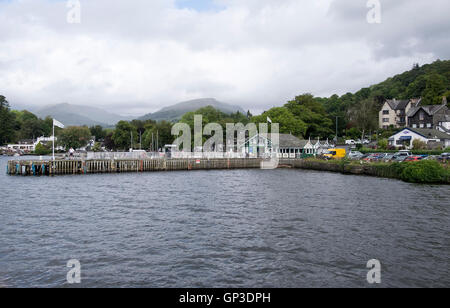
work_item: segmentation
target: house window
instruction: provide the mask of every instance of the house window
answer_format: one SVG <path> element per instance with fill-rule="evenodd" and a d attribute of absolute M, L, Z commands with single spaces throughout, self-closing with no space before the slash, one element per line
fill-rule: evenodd
<path fill-rule="evenodd" d="M 425 114 L 422 110 L 419 115 L 419 118 L 422 122 L 425 118 Z"/>
<path fill-rule="evenodd" d="M 413 128 L 417 128 L 417 124 L 413 124 L 412 126 Z"/>
<path fill-rule="evenodd" d="M 383 110 L 383 115 L 389 115 L 389 110 Z"/>
<path fill-rule="evenodd" d="M 389 121 L 389 118 L 383 118 L 383 122 L 386 123 L 390 122 Z"/>
<path fill-rule="evenodd" d="M 424 128 L 426 126 L 424 124 L 420 124 L 420 128 Z"/>
<path fill-rule="evenodd" d="M 427 128 L 431 128 L 432 126 L 431 122 L 430 124 L 429 122 L 427 125 Z"/>

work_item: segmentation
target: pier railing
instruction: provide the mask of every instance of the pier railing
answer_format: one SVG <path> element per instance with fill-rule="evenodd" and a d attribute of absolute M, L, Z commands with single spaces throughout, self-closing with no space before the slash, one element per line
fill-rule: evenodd
<path fill-rule="evenodd" d="M 163 158 L 172 159 L 233 159 L 242 158 L 240 159 L 249 158 L 269 158 L 271 154 L 260 154 L 259 157 L 255 155 L 249 155 L 245 153 L 229 152 L 173 152 L 169 153 L 147 152 L 141 151 L 143 152 L 100 152 L 96 153 L 92 152 L 88 152 L 85 156 L 85 159 L 89 160 L 93 160 L 100 159 L 98 160 L 125 159 L 165 159 Z M 278 156 L 281 158 L 284 156 L 280 155 Z M 287 155 L 286 158 L 290 158 Z"/>
<path fill-rule="evenodd" d="M 231 169 L 260 168 L 263 159 L 250 159 L 246 158 L 224 159 L 212 159 L 194 158 L 192 159 L 110 159 L 82 160 L 75 159 L 69 160 L 59 160 L 53 161 L 37 160 L 33 161 L 27 160 L 13 160 L 8 162 L 7 167 L 7 174 L 12 175 L 34 176 L 51 175 L 87 174 L 104 173 L 141 172 L 161 171 L 194 170 Z"/>

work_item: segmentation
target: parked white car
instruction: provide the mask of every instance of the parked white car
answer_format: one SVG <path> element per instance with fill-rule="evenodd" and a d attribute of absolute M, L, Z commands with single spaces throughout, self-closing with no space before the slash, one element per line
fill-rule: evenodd
<path fill-rule="evenodd" d="M 404 150 L 398 151 L 400 152 L 395 153 L 392 159 L 393 160 L 399 162 L 403 162 L 407 157 L 412 156 L 412 153 L 410 151 Z"/>
<path fill-rule="evenodd" d="M 362 159 L 364 156 L 361 152 L 357 151 L 351 151 L 348 155 L 349 158 L 353 160 Z"/>
<path fill-rule="evenodd" d="M 350 140 L 346 140 L 345 143 L 347 145 L 356 145 L 356 141 L 352 139 Z"/>

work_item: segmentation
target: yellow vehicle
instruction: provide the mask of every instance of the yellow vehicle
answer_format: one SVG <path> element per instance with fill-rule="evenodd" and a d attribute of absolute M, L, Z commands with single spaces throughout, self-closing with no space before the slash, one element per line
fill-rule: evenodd
<path fill-rule="evenodd" d="M 325 152 L 323 156 L 328 159 L 342 159 L 346 157 L 346 150 L 344 149 L 328 149 L 327 152 Z"/>

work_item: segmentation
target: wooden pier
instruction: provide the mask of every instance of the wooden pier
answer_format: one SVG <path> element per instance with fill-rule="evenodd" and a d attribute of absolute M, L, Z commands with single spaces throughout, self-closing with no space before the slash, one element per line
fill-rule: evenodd
<path fill-rule="evenodd" d="M 8 162 L 6 171 L 8 175 L 37 176 L 72 175 L 81 174 L 118 173 L 141 172 L 164 171 L 197 170 L 228 169 L 260 168 L 262 159 L 154 159 L 134 160 L 122 159 L 120 160 L 58 160 L 54 161 L 34 160 L 12 160 Z"/>

